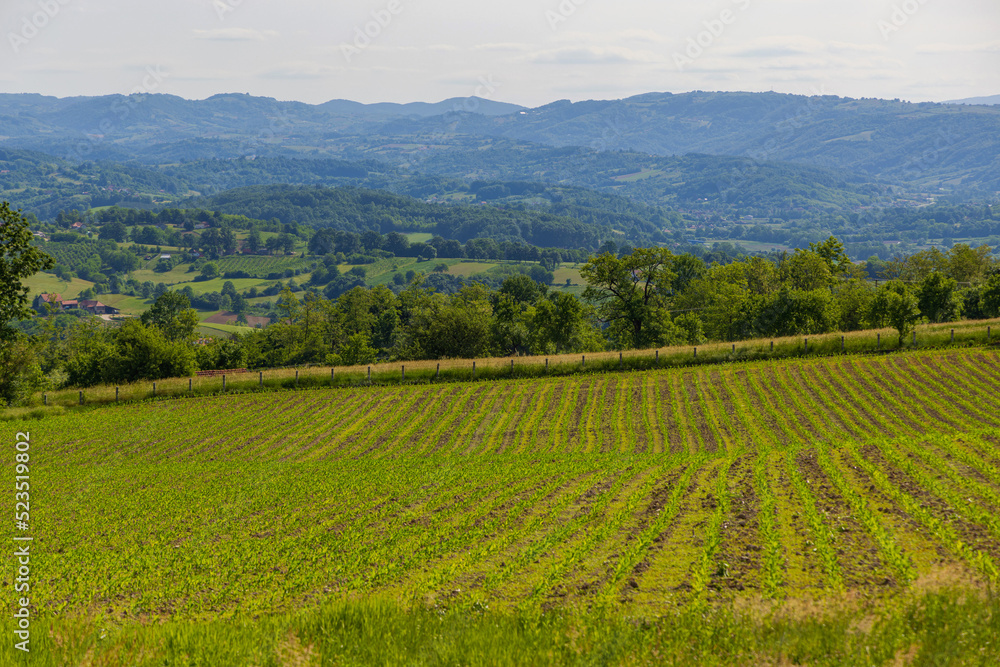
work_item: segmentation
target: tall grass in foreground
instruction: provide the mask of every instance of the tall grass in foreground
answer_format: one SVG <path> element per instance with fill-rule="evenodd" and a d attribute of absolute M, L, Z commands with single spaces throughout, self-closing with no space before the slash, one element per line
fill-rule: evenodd
<path fill-rule="evenodd" d="M 697 605 L 645 621 L 618 615 L 574 612 L 501 614 L 488 611 L 407 610 L 380 600 L 342 602 L 293 615 L 116 627 L 101 621 L 60 619 L 35 620 L 31 655 L 15 650 L 9 640 L 0 644 L 1 664 L 118 666 L 123 665 L 285 666 L 290 665 L 703 665 L 995 665 L 1000 652 L 1000 602 L 996 599 L 947 590 L 882 608 L 854 609 L 797 615 L 780 609 L 749 614 Z"/>

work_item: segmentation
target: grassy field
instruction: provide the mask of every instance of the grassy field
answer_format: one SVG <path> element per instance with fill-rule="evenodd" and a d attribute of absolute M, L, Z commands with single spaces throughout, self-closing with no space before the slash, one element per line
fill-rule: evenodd
<path fill-rule="evenodd" d="M 650 371 L 467 383 L 332 388 L 137 402 L 6 423 L 9 433 L 31 431 L 32 608 L 37 646 L 31 664 L 912 664 L 988 664 L 997 654 L 998 604 L 988 591 L 1000 575 L 1000 415 L 995 408 L 1000 357 L 995 350 L 980 348 L 755 362 Z M 10 640 L 0 646 L 0 662 L 15 664 Z M 13 480 L 13 457 L 6 457 L 4 473 Z"/>
<path fill-rule="evenodd" d="M 33 300 L 38 294 L 47 293 L 55 293 L 67 299 L 74 299 L 83 291 L 88 288 L 93 287 L 94 283 L 77 278 L 68 281 L 64 281 L 49 273 L 38 272 L 22 283 L 30 289 L 29 299 Z"/>

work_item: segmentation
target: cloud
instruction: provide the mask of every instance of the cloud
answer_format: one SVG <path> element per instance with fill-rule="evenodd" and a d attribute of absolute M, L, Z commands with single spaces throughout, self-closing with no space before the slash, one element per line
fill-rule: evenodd
<path fill-rule="evenodd" d="M 472 50 L 479 51 L 512 52 L 524 52 L 529 51 L 533 48 L 530 44 L 510 42 L 504 43 L 487 43 L 474 46 Z"/>
<path fill-rule="evenodd" d="M 796 57 L 805 55 L 834 54 L 852 53 L 857 54 L 886 53 L 888 49 L 883 45 L 818 40 L 802 36 L 776 36 L 751 41 L 749 45 L 745 47 L 728 51 L 729 55 L 750 58 Z"/>
<path fill-rule="evenodd" d="M 424 46 L 407 46 L 379 47 L 374 45 L 368 48 L 371 50 L 376 50 L 386 52 L 415 52 L 419 53 L 430 52 L 440 52 L 447 53 L 456 52 L 460 50 L 459 48 L 451 45 L 443 44 L 436 44 Z"/>
<path fill-rule="evenodd" d="M 565 47 L 559 49 L 537 52 L 526 57 L 527 62 L 534 64 L 580 65 L 631 64 L 656 62 L 662 59 L 655 55 L 618 47 Z"/>
<path fill-rule="evenodd" d="M 221 28 L 208 30 L 198 29 L 194 30 L 195 38 L 200 40 L 219 41 L 264 41 L 279 34 L 275 31 L 271 30 L 259 31 L 255 29 L 247 28 Z"/>
<path fill-rule="evenodd" d="M 921 54 L 967 53 L 1000 53 L 1000 41 L 992 41 L 983 43 L 963 44 L 931 43 L 917 48 L 916 53 Z"/>

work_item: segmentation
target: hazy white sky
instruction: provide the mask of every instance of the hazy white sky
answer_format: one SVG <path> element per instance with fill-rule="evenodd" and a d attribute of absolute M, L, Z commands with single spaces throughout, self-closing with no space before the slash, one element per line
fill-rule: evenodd
<path fill-rule="evenodd" d="M 338 98 L 369 102 L 431 101 L 474 95 L 533 106 L 564 98 L 575 100 L 618 98 L 649 91 L 742 90 L 937 101 L 1000 93 L 1000 3 L 996 0 L 642 0 L 505 0 L 494 2 L 443 0 L 169 0 L 0 0 L 0 91 L 70 96 L 147 91 L 200 99 L 221 92 L 239 92 L 316 103 Z"/>

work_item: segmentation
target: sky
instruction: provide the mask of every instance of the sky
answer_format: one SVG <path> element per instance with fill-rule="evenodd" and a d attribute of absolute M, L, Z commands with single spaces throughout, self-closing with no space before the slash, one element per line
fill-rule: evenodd
<path fill-rule="evenodd" d="M 448 98 L 476 96 L 535 107 L 557 100 L 616 99 L 646 92 L 755 91 L 934 101 L 1000 94 L 1000 3 L 995 0 L 581 0 L 354 0 L 350 2 L 311 0 L 0 0 L 0 92 L 30 92 L 61 97 L 136 92 L 173 94 L 193 100 L 233 92 L 313 103 L 345 98 L 362 102 L 433 102 Z"/>

